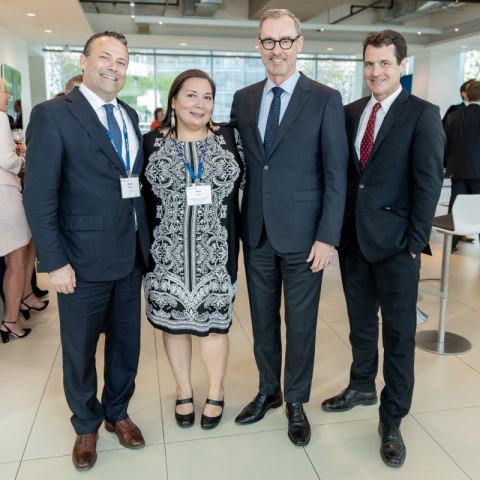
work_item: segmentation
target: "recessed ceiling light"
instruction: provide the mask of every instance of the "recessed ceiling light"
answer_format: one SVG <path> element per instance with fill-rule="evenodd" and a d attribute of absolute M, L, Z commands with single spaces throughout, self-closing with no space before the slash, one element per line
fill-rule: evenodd
<path fill-rule="evenodd" d="M 325 30 L 325 28 L 320 28 L 320 32 L 324 32 Z"/>
<path fill-rule="evenodd" d="M 163 25 L 163 21 L 159 21 L 158 23 L 159 25 Z"/>
<path fill-rule="evenodd" d="M 133 7 L 135 6 L 135 3 L 134 2 L 130 2 L 130 6 Z"/>
<path fill-rule="evenodd" d="M 418 30 L 417 35 L 421 36 L 419 35 L 422 35 L 422 33 L 423 32 L 419 31 Z"/>
<path fill-rule="evenodd" d="M 132 14 L 131 17 L 131 19 L 135 19 L 135 15 Z"/>
<path fill-rule="evenodd" d="M 36 17 L 36 13 L 30 12 L 29 12 L 25 14 L 27 15 L 25 16 L 30 17 Z"/>
<path fill-rule="evenodd" d="M 44 29 L 44 32 L 50 34 L 48 33 L 53 33 L 53 30 L 49 29 Z"/>
<path fill-rule="evenodd" d="M 459 27 L 455 28 L 454 29 L 455 32 L 459 32 L 461 30 L 458 28 Z"/>
<path fill-rule="evenodd" d="M 182 42 L 178 44 L 181 45 L 179 46 L 185 47 L 189 44 L 186 44 L 188 43 Z"/>

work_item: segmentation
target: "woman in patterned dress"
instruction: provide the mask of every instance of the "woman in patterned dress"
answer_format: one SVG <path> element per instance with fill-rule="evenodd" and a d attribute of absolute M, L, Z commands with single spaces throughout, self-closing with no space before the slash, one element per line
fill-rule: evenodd
<path fill-rule="evenodd" d="M 165 349 L 177 383 L 177 399 L 175 409 L 175 417 L 180 427 L 191 427 L 195 421 L 191 377 L 192 335 L 199 337 L 201 354 L 206 366 L 209 382 L 208 395 L 201 419 L 201 427 L 207 429 L 216 427 L 222 417 L 224 392 L 223 382 L 229 350 L 228 333 L 231 324 L 236 285 L 239 228 L 239 189 L 244 173 L 242 154 L 238 132 L 226 125 L 214 125 L 210 119 L 214 106 L 215 84 L 202 70 L 186 70 L 175 79 L 169 92 L 167 113 L 161 127 L 144 136 L 145 166 L 143 182 L 144 192 L 149 210 L 153 235 L 151 270 L 146 274 L 144 284 L 148 318 L 153 326 L 162 330 Z"/>

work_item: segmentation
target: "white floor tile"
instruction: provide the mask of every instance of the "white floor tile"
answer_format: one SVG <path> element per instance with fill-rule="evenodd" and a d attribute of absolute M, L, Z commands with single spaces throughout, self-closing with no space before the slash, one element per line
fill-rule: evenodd
<path fill-rule="evenodd" d="M 286 430 L 277 432 L 267 432 L 209 439 L 201 441 L 193 441 L 166 445 L 169 480 L 203 479 L 214 480 L 259 480 L 264 479 L 287 480 L 297 479 L 306 480 L 319 480 L 303 449 L 293 446 L 287 437 Z"/>

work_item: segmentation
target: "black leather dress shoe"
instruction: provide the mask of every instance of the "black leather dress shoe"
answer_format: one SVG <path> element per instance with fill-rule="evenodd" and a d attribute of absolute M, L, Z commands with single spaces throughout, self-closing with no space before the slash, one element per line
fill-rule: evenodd
<path fill-rule="evenodd" d="M 286 405 L 286 413 L 288 420 L 288 435 L 291 441 L 297 446 L 304 446 L 309 443 L 311 435 L 310 425 L 303 409 L 302 403 L 296 402 L 291 403 L 287 402 Z"/>
<path fill-rule="evenodd" d="M 321 406 L 323 410 L 330 412 L 340 412 L 347 411 L 358 405 L 374 405 L 378 401 L 376 392 L 362 392 L 348 388 L 341 393 L 322 402 Z"/>
<path fill-rule="evenodd" d="M 273 395 L 264 395 L 260 393 L 242 410 L 235 420 L 236 423 L 243 425 L 254 423 L 262 419 L 267 411 L 271 408 L 279 408 L 282 404 L 283 400 L 281 391 L 279 391 Z"/>
<path fill-rule="evenodd" d="M 378 429 L 381 439 L 380 455 L 385 464 L 388 466 L 397 468 L 403 465 L 406 455 L 406 448 L 401 435 L 399 427 L 383 425 L 380 421 Z"/>

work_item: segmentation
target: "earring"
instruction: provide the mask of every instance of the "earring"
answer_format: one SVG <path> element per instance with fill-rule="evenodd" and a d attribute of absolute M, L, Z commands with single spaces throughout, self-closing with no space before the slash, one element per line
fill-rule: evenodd
<path fill-rule="evenodd" d="M 171 114 L 170 122 L 171 124 L 171 128 L 174 129 L 175 129 L 176 124 L 175 111 L 176 110 L 172 109 Z"/>

